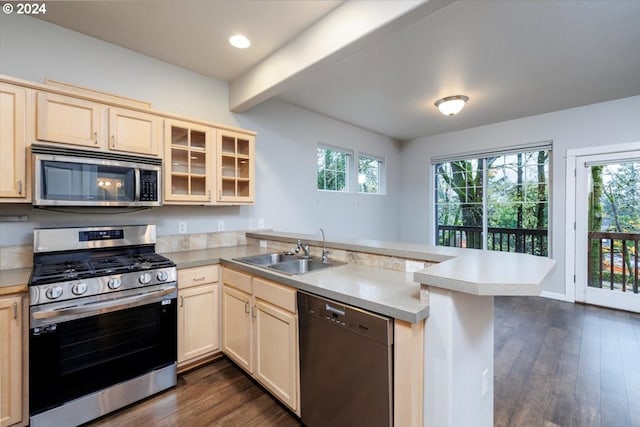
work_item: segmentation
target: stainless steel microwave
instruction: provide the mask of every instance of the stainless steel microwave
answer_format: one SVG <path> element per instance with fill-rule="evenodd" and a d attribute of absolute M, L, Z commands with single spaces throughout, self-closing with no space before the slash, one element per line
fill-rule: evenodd
<path fill-rule="evenodd" d="M 152 207 L 161 205 L 161 170 L 162 160 L 107 152 L 95 152 L 39 145 L 31 145 L 33 167 L 33 206 L 40 206 Z"/>

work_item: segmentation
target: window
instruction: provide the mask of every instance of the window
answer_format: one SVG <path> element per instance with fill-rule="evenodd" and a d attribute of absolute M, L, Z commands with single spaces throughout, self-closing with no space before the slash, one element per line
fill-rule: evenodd
<path fill-rule="evenodd" d="M 319 190 L 336 191 L 345 192 L 349 191 L 348 186 L 349 165 L 351 154 L 345 150 L 320 146 L 317 149 L 317 185 Z"/>
<path fill-rule="evenodd" d="M 358 190 L 360 193 L 377 194 L 381 194 L 382 190 L 381 186 L 382 180 L 382 172 L 383 162 L 381 159 L 366 155 L 358 155 Z"/>
<path fill-rule="evenodd" d="M 501 153 L 493 153 L 457 159 L 435 162 L 436 245 L 440 245 L 525 253 L 548 256 L 549 173 L 550 143 L 539 147 Z"/>

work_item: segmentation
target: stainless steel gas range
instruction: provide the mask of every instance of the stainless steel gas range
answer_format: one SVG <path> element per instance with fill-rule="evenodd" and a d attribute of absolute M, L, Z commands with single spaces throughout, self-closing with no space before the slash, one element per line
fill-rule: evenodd
<path fill-rule="evenodd" d="M 34 266 L 29 283 L 30 307 L 29 363 L 30 371 L 30 423 L 31 427 L 79 425 L 172 386 L 176 385 L 177 275 L 174 262 L 155 252 L 155 225 L 137 226 L 34 229 Z"/>

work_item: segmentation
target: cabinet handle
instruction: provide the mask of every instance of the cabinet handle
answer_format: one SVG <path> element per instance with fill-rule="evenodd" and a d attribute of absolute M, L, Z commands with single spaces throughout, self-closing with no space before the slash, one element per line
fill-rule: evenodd
<path fill-rule="evenodd" d="M 221 194 L 221 190 L 218 191 L 219 195 L 218 193 L 218 199 L 221 200 L 222 199 Z"/>
<path fill-rule="evenodd" d="M 21 195 L 22 195 L 22 181 L 20 180 L 17 181 L 18 190 L 18 194 Z"/>
<path fill-rule="evenodd" d="M 202 277 L 195 277 L 192 279 L 194 282 L 201 281 L 205 280 L 205 276 L 200 276 Z"/>
<path fill-rule="evenodd" d="M 115 148 L 115 135 L 111 135 L 111 147 L 114 148 Z"/>
<path fill-rule="evenodd" d="M 248 314 L 250 313 L 249 304 L 250 304 L 249 301 L 246 301 L 245 304 L 245 313 Z"/>
<path fill-rule="evenodd" d="M 211 200 L 211 190 L 208 190 L 208 200 Z"/>
<path fill-rule="evenodd" d="M 256 305 L 252 306 L 252 317 L 255 318 L 256 318 L 257 314 L 256 316 L 256 306 L 254 306 Z"/>
<path fill-rule="evenodd" d="M 183 307 L 184 300 L 183 296 L 180 296 L 180 307 Z"/>
<path fill-rule="evenodd" d="M 94 131 L 93 136 L 94 144 L 98 144 L 98 136 L 97 131 Z"/>
<path fill-rule="evenodd" d="M 13 304 L 13 319 L 17 319 L 18 317 L 18 305 L 15 301 Z"/>

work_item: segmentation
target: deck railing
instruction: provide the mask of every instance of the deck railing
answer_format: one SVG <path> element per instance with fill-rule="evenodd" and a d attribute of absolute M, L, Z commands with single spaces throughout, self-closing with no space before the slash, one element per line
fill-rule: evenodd
<path fill-rule="evenodd" d="M 589 286 L 593 287 L 615 289 L 625 292 L 632 292 L 638 295 L 640 282 L 639 278 L 640 262 L 639 257 L 640 233 L 589 232 L 588 267 Z"/>
<path fill-rule="evenodd" d="M 493 227 L 489 227 L 487 245 L 488 249 L 492 250 L 510 252 L 516 252 L 544 256 L 548 255 L 548 231 L 544 229 L 522 229 Z M 482 227 L 438 225 L 437 232 L 437 239 L 438 245 L 458 247 L 477 248 L 482 248 L 483 237 L 482 236 Z"/>

